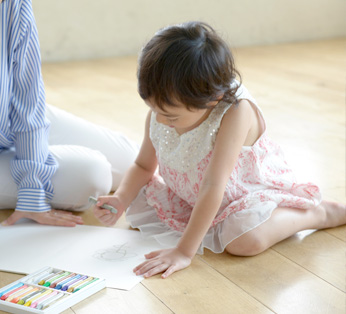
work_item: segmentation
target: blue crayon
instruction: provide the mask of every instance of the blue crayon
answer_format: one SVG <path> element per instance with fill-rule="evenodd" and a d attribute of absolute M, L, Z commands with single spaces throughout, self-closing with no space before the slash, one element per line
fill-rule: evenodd
<path fill-rule="evenodd" d="M 5 294 L 8 292 L 9 292 L 24 285 L 23 283 L 19 283 L 15 285 L 4 291 L 0 293 L 0 298 Z"/>
<path fill-rule="evenodd" d="M 65 281 L 59 284 L 54 288 L 57 289 L 62 289 L 62 287 L 63 287 L 68 283 L 73 280 L 77 279 L 81 277 L 81 275 L 77 275 L 73 277 L 71 277 Z"/>

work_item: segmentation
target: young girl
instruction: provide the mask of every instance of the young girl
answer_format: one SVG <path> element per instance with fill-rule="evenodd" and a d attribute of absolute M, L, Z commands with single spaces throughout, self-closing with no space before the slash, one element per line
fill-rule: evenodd
<path fill-rule="evenodd" d="M 225 251 L 234 255 L 249 256 L 259 254 L 276 243 L 304 229 L 321 229 L 346 224 L 346 205 L 322 201 L 319 189 L 316 185 L 296 183 L 291 170 L 286 163 L 281 150 L 267 135 L 265 122 L 257 103 L 244 86 L 237 81 L 232 55 L 226 44 L 208 24 L 195 22 L 190 23 L 169 27 L 158 32 L 143 49 L 139 62 L 138 77 L 140 95 L 150 108 L 147 118 L 145 135 L 140 152 L 133 166 L 129 170 L 114 195 L 100 197 L 94 211 L 97 218 L 106 225 L 113 225 L 127 208 L 126 216 L 133 228 L 139 228 L 145 236 L 154 236 L 160 243 L 169 248 L 146 254 L 146 261 L 134 269 L 135 274 L 147 277 L 160 273 L 165 278 L 175 272 L 188 266 L 196 253 L 203 253 L 203 247 L 218 253 Z M 99 207 L 106 203 L 119 209 L 116 215 Z"/>

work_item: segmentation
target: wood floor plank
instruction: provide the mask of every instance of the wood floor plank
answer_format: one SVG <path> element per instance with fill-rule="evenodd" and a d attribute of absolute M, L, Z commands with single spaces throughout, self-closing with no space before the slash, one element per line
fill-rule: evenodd
<path fill-rule="evenodd" d="M 279 243 L 272 247 L 273 250 L 288 258 L 288 259 L 301 266 L 309 271 L 342 291 L 346 292 L 346 277 L 344 276 L 345 272 L 346 256 L 346 246 L 344 242 L 331 235 L 323 231 L 311 232 L 313 231 L 307 231 L 299 232 L 294 236 Z"/>
<path fill-rule="evenodd" d="M 159 314 L 173 313 L 170 309 L 141 284 L 139 284 L 130 291 L 127 291 L 107 288 L 102 290 L 72 307 L 73 312 L 77 314 L 99 313 L 106 314 L 120 313 L 125 314 L 134 314 L 132 313 L 144 314 L 161 313 Z"/>
<path fill-rule="evenodd" d="M 1 209 L 0 212 L 0 221 L 2 221 L 6 219 L 12 214 L 14 210 L 12 209 Z"/>
<path fill-rule="evenodd" d="M 44 64 L 42 68 L 43 75 L 46 85 L 47 102 L 95 123 L 102 125 L 116 131 L 122 132 L 132 139 L 140 143 L 142 139 L 145 119 L 148 109 L 138 94 L 136 76 L 137 60 L 137 56 L 130 56 L 99 60 Z M 132 112 L 136 112 L 135 116 Z"/>
<path fill-rule="evenodd" d="M 217 270 L 235 284 L 276 313 L 299 313 L 344 314 L 346 309 L 345 306 L 345 294 L 338 289 L 296 264 L 274 251 L 270 249 L 265 252 L 255 257 L 239 257 L 231 256 L 225 253 L 218 255 L 208 252 L 202 257 L 207 263 Z"/>
<path fill-rule="evenodd" d="M 6 272 L 0 272 L 0 288 L 9 284 L 24 277 L 25 276 L 21 274 L 17 274 Z"/>
<path fill-rule="evenodd" d="M 145 280 L 141 283 L 154 294 L 175 313 L 185 314 L 216 313 L 242 313 L 246 314 L 251 313 L 273 313 L 250 295 L 237 286 L 201 260 L 199 257 L 195 257 L 191 266 L 182 272 L 178 272 L 164 280 L 157 276 Z"/>
<path fill-rule="evenodd" d="M 326 229 L 325 232 L 343 241 L 344 242 L 346 242 L 346 228 L 345 226 L 341 226 L 339 227 L 330 229 Z"/>

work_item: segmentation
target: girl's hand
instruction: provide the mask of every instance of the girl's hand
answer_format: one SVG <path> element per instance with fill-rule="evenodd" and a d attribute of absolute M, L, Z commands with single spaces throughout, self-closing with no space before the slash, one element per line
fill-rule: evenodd
<path fill-rule="evenodd" d="M 145 255 L 147 261 L 146 261 L 139 265 L 133 270 L 136 275 L 143 275 L 145 278 L 164 272 L 161 277 L 166 278 L 173 273 L 187 267 L 191 264 L 191 258 L 185 255 L 176 248 L 171 249 L 167 249 L 156 251 L 150 253 Z"/>
<path fill-rule="evenodd" d="M 117 196 L 100 196 L 102 197 L 98 197 L 98 201 L 94 207 L 93 210 L 95 217 L 102 223 L 107 226 L 111 226 L 115 224 L 125 210 L 126 209 L 124 205 L 122 203 Z M 117 213 L 115 214 L 106 209 L 100 207 L 105 204 L 108 204 L 112 206 L 117 209 Z"/>
<path fill-rule="evenodd" d="M 38 212 L 14 211 L 6 220 L 1 223 L 1 225 L 6 226 L 12 225 L 20 219 L 23 218 L 27 218 L 35 221 L 40 224 L 47 225 L 53 225 L 60 226 L 73 227 L 77 224 L 83 224 L 83 220 L 82 217 L 74 215 L 70 212 L 62 210 L 56 210 L 52 209 L 51 211 L 45 212 Z"/>

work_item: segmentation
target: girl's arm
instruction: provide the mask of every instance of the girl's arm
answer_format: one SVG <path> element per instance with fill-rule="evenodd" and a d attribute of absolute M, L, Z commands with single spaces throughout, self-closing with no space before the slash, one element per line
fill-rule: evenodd
<path fill-rule="evenodd" d="M 135 198 L 139 192 L 142 187 L 151 179 L 157 167 L 157 160 L 155 150 L 149 137 L 150 127 L 151 111 L 149 111 L 146 120 L 145 129 L 145 133 L 141 148 L 137 157 L 134 164 L 129 168 L 121 182 L 119 187 L 114 194 L 115 195 L 125 201 L 125 203 L 129 205 Z"/>
<path fill-rule="evenodd" d="M 114 225 L 122 214 L 136 197 L 141 189 L 152 177 L 157 167 L 157 160 L 154 147 L 153 146 L 149 136 L 149 132 L 151 115 L 151 110 L 147 116 L 145 128 L 145 135 L 138 155 L 133 165 L 128 169 L 117 190 L 113 196 L 102 196 L 98 198 L 98 202 L 94 208 L 94 214 L 104 225 Z M 100 208 L 104 204 L 109 204 L 117 209 L 118 213 L 116 214 L 112 214 L 107 210 Z"/>
<path fill-rule="evenodd" d="M 136 267 L 134 270 L 137 275 L 143 275 L 146 277 L 165 271 L 162 277 L 165 278 L 176 271 L 187 267 L 196 253 L 201 242 L 208 230 L 220 207 L 223 197 L 226 185 L 238 159 L 239 154 L 243 145 L 249 143 L 253 144 L 259 135 L 253 133 L 254 125 L 258 125 L 255 112 L 251 105 L 248 101 L 244 100 L 237 106 L 233 105 L 224 116 L 217 136 L 213 153 L 209 164 L 203 178 L 196 203 L 194 207 L 188 224 L 176 248 L 167 250 L 156 251 L 146 255 L 147 261 Z"/>

